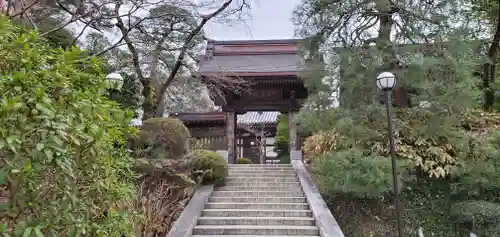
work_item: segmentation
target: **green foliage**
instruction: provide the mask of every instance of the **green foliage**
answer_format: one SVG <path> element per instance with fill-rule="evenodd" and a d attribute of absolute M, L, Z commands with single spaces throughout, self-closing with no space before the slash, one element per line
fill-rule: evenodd
<path fill-rule="evenodd" d="M 106 99 L 105 76 L 101 72 L 99 64 L 95 58 L 82 58 L 82 52 L 77 47 L 67 50 L 51 48 L 32 31 L 21 30 L 2 17 L 0 21 L 0 65 L 2 72 L 0 79 L 0 135 L 0 192 L 4 201 L 0 205 L 0 236 L 133 236 L 133 216 L 131 211 L 134 192 L 133 180 L 135 175 L 131 171 L 132 161 L 124 148 L 124 136 L 132 131 L 129 123 L 132 113 L 119 108 L 117 104 Z"/>
<path fill-rule="evenodd" d="M 290 164 L 291 160 L 290 162 L 290 155 L 286 154 L 284 155 L 278 156 L 279 162 L 281 164 Z"/>
<path fill-rule="evenodd" d="M 319 175 L 320 181 L 323 185 L 323 190 L 326 195 L 333 195 L 341 193 L 350 195 L 359 198 L 375 198 L 387 195 L 392 189 L 392 184 L 391 161 L 387 157 L 377 156 L 371 156 L 357 150 L 347 150 L 345 151 L 329 153 L 313 162 L 313 172 Z M 407 166 L 407 162 L 399 161 L 399 172 L 404 171 L 403 167 Z"/>
<path fill-rule="evenodd" d="M 471 226 L 473 225 L 478 228 L 483 228 L 488 227 L 497 223 L 497 221 L 500 217 L 500 204 L 484 201 L 478 201 L 472 200 L 470 201 L 465 201 L 453 204 L 451 208 L 451 216 L 455 222 L 461 224 L 465 224 Z"/>
<path fill-rule="evenodd" d="M 405 211 L 404 216 L 408 223 L 406 230 L 408 236 L 417 236 L 418 227 L 423 227 L 424 236 L 429 236 L 433 235 L 437 237 L 460 236 L 467 232 L 455 225 L 450 217 L 451 204 L 456 200 L 461 198 L 460 195 L 452 195 L 452 186 L 445 180 L 431 180 L 424 178 L 420 179 L 416 179 L 407 181 L 405 188 L 402 189 L 401 198 Z"/>
<path fill-rule="evenodd" d="M 252 164 L 252 161 L 250 159 L 246 158 L 242 158 L 244 157 L 236 159 L 236 162 L 234 163 L 239 164 Z"/>
<path fill-rule="evenodd" d="M 112 99 L 118 102 L 123 108 L 135 110 L 141 107 L 142 101 L 142 94 L 141 96 L 142 89 L 142 85 L 135 76 L 124 73 L 122 73 L 123 79 L 123 86 L 120 91 L 116 93 L 116 97 Z"/>
<path fill-rule="evenodd" d="M 186 155 L 185 159 L 187 160 L 188 164 L 188 169 L 191 173 L 193 179 L 199 181 L 203 184 L 213 184 L 217 186 L 224 185 L 228 174 L 228 167 L 227 163 L 224 158 L 217 154 L 216 152 L 208 150 L 195 150 Z"/>
<path fill-rule="evenodd" d="M 275 140 L 275 152 L 277 153 L 278 157 L 282 157 L 289 156 L 289 126 L 288 128 L 289 123 L 287 114 L 281 114 L 278 116 L 277 129 Z"/>
<path fill-rule="evenodd" d="M 182 158 L 186 154 L 189 144 L 189 131 L 181 120 L 169 118 L 159 117 L 149 119 L 143 122 L 139 134 L 140 140 L 138 145 L 142 148 L 146 148 L 158 152 L 162 151 L 165 156 L 164 158 Z"/>
<path fill-rule="evenodd" d="M 301 129 L 315 133 L 306 143 L 306 151 L 333 158 L 329 160 L 322 157 L 313 162 L 313 168 L 319 170 L 318 181 L 329 190 L 323 195 L 328 199 L 351 194 L 357 189 L 355 197 L 345 201 L 358 204 L 366 202 L 364 192 L 372 188 L 388 198 L 382 190 L 387 190 L 387 177 L 367 174 L 365 166 L 382 160 L 377 159 L 366 161 L 367 157 L 387 157 L 389 152 L 386 109 L 381 105 L 383 93 L 376 87 L 375 78 L 381 71 L 391 71 L 397 76 L 397 89 L 406 89 L 412 108 L 408 109 L 394 108 L 394 131 L 398 161 L 407 161 L 410 176 L 403 171 L 400 176 L 406 181 L 404 190 L 405 219 L 411 226 L 405 225 L 411 232 L 407 236 L 416 236 L 415 229 L 423 227 L 425 236 L 463 236 L 449 221 L 449 203 L 471 199 L 498 202 L 497 193 L 500 183 L 498 166 L 499 150 L 496 132 L 499 128 L 500 118 L 497 114 L 481 113 L 478 109 L 481 105 L 482 96 L 481 79 L 477 72 L 481 71 L 487 51 L 484 42 L 491 42 L 493 34 L 488 35 L 498 15 L 498 4 L 493 1 L 429 1 L 419 4 L 408 1 L 399 2 L 397 6 L 378 0 L 359 2 L 302 0 L 294 13 L 294 19 L 301 37 L 313 39 L 312 46 L 308 50 L 318 49 L 328 57 L 324 57 L 328 72 L 327 77 L 312 75 L 307 78 L 309 85 L 331 84 L 331 87 L 314 86 L 313 96 L 329 96 L 335 93 L 339 98 L 339 109 L 332 108 L 334 104 L 327 100 L 314 100 L 305 105 L 299 117 Z M 342 221 L 361 220 L 351 225 L 367 231 L 351 236 L 381 236 L 371 232 L 366 219 L 345 215 Z M 336 160 L 353 153 L 357 155 L 358 164 L 350 166 Z M 385 13 L 374 18 L 377 24 L 373 26 L 370 11 Z M 378 207 L 374 205 L 366 208 L 371 220 L 371 212 Z M 419 103 L 432 102 L 428 108 L 420 108 Z M 383 219 L 377 226 L 393 223 Z M 382 18 L 395 19 L 396 15 L 406 20 L 385 20 Z M 420 17 L 414 18 L 413 12 L 419 12 Z M 350 174 L 348 179 L 338 174 Z M 332 172 L 324 171 L 330 165 Z M 365 183 L 359 180 L 370 180 Z"/>
<path fill-rule="evenodd" d="M 500 237 L 500 225 L 497 224 L 497 225 L 492 226 L 485 229 L 483 235 L 489 237 Z"/>
<path fill-rule="evenodd" d="M 51 31 L 51 32 L 45 35 L 46 43 L 51 47 L 56 48 L 60 47 L 64 49 L 69 49 L 73 46 L 75 42 L 75 38 L 72 33 L 71 30 L 63 28 L 56 31 L 52 31 L 53 30 L 55 26 L 66 23 L 53 17 L 44 17 L 40 18 L 36 17 L 39 19 L 36 19 L 37 23 L 38 30 L 43 33 L 43 32 L 47 32 Z M 32 24 L 25 19 L 19 20 L 21 19 L 13 19 L 12 23 L 24 28 L 32 29 Z"/>

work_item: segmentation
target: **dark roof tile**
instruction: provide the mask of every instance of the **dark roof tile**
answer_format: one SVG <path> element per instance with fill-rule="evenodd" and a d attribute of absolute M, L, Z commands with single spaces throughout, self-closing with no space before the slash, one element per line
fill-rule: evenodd
<path fill-rule="evenodd" d="M 201 75 L 208 73 L 217 73 L 221 72 L 228 73 L 257 72 L 297 72 L 301 70 L 304 65 L 302 58 L 296 54 L 276 54 L 274 55 L 248 55 L 214 56 L 210 59 L 202 61 L 199 70 Z"/>

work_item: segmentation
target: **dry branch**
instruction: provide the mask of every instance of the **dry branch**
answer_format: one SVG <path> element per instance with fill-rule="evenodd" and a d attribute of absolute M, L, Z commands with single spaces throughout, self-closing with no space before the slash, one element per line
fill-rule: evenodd
<path fill-rule="evenodd" d="M 164 111 L 159 111 L 158 108 L 163 109 L 159 104 L 163 101 L 165 94 L 166 90 L 175 78 L 181 66 L 182 66 L 185 55 L 191 44 L 191 42 L 195 36 L 199 34 L 208 21 L 215 17 L 224 11 L 234 0 L 227 0 L 222 6 L 212 13 L 208 15 L 203 17 L 202 21 L 199 24 L 188 36 L 183 44 L 182 48 L 177 58 L 174 66 L 167 79 L 158 92 L 158 98 L 156 106 L 155 104 L 156 111 L 154 111 L 156 116 L 162 116 Z"/>

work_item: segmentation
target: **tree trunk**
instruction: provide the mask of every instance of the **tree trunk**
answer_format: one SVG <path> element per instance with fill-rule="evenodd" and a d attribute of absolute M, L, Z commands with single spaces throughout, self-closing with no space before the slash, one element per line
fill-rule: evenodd
<path fill-rule="evenodd" d="M 498 53 L 498 49 L 500 41 L 500 12 L 499 10 L 498 21 L 496 27 L 494 36 L 491 44 L 488 51 L 488 61 L 483 65 L 483 69 L 482 82 L 484 94 L 484 100 L 483 109 L 486 111 L 493 111 L 495 106 L 495 89 L 496 69 Z M 500 1 L 498 4 L 500 5 Z"/>
<path fill-rule="evenodd" d="M 153 83 L 151 79 L 147 80 L 145 80 L 143 84 L 143 91 L 144 101 L 142 106 L 143 108 L 143 113 L 142 120 L 144 121 L 155 116 L 154 111 L 154 92 Z"/>

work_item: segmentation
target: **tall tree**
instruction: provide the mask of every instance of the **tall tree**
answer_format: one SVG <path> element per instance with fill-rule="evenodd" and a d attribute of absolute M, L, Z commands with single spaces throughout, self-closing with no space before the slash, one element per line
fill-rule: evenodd
<path fill-rule="evenodd" d="M 472 10 L 477 13 L 478 17 L 484 20 L 485 25 L 490 25 L 491 36 L 489 40 L 489 46 L 487 50 L 487 59 L 483 66 L 482 73 L 482 85 L 484 92 L 484 101 L 483 108 L 487 111 L 492 111 L 495 107 L 495 93 L 498 89 L 496 83 L 497 79 L 498 63 L 500 40 L 500 1 L 490 1 L 492 0 L 482 1 L 472 0 Z"/>
<path fill-rule="evenodd" d="M 50 29 L 43 31 L 42 35 L 46 35 L 63 30 L 76 29 L 70 45 L 74 45 L 78 43 L 86 44 L 84 38 L 90 34 L 93 41 L 105 42 L 103 35 L 113 35 L 119 39 L 111 43 L 104 43 L 105 48 L 88 47 L 95 56 L 101 56 L 105 59 L 116 57 L 115 53 L 120 52 L 117 61 L 120 69 L 133 72 L 142 84 L 144 101 L 142 106 L 144 110 L 144 119 L 156 116 L 162 116 L 169 99 L 173 97 L 168 95 L 169 89 L 178 78 L 191 77 L 196 63 L 200 48 L 204 44 L 203 27 L 211 20 L 223 20 L 228 21 L 242 19 L 247 10 L 250 6 L 246 0 L 199 1 L 199 4 L 189 0 L 136 1 L 128 0 L 117 1 L 103 0 L 87 0 L 83 1 L 63 0 L 48 1 L 30 0 L 29 4 L 25 4 L 27 0 L 11 0 L 5 11 L 13 17 L 21 17 L 38 29 L 38 22 L 33 19 L 37 11 L 50 12 L 51 16 L 58 17 L 60 23 Z M 223 87 L 231 87 L 234 83 L 228 78 L 209 78 L 209 85 L 219 85 Z M 115 49 L 124 47 L 127 51 L 126 55 Z M 191 83 L 190 86 L 197 84 L 201 87 L 201 83 Z M 177 83 L 176 87 L 183 87 L 181 83 Z M 181 91 L 177 89 L 169 92 Z"/>
<path fill-rule="evenodd" d="M 325 53 L 327 67 L 341 67 L 331 72 L 330 79 L 338 81 L 337 92 L 342 91 L 344 104 L 363 102 L 368 103 L 379 100 L 379 93 L 374 81 L 377 74 L 388 69 L 397 75 L 399 86 L 403 88 L 418 88 L 420 96 L 433 101 L 437 96 L 445 96 L 452 102 L 452 92 L 462 91 L 464 93 L 470 92 L 467 96 L 461 96 L 461 103 L 475 104 L 476 93 L 471 93 L 473 73 L 481 63 L 480 49 L 476 40 L 484 39 L 484 32 L 487 28 L 464 4 L 462 0 L 422 1 L 400 1 L 396 2 L 387 0 L 355 1 L 338 1 L 304 0 L 294 13 L 294 21 L 299 27 L 298 33 L 302 36 L 311 38 L 321 51 Z M 457 60 L 461 61 L 468 66 L 457 65 Z M 360 98 L 356 94 L 366 95 Z M 470 88 L 465 91 L 463 87 Z"/>

